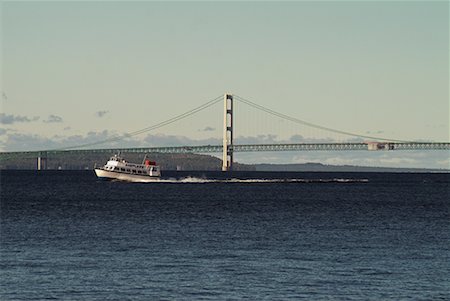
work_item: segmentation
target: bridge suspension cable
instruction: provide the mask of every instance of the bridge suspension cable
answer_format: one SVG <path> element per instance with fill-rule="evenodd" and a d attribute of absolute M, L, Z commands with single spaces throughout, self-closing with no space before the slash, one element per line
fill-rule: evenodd
<path fill-rule="evenodd" d="M 237 95 L 234 95 L 234 98 L 240 102 L 245 104 L 249 106 L 277 117 L 299 124 L 314 128 L 323 130 L 334 133 L 341 134 L 353 137 L 372 139 L 379 141 L 386 141 L 406 143 L 413 141 L 407 141 L 403 140 L 393 139 L 363 135 L 339 130 L 311 123 L 285 114 L 281 113 L 260 105 Z"/>
<path fill-rule="evenodd" d="M 195 108 L 171 118 L 161 122 L 148 127 L 121 135 L 116 135 L 107 139 L 85 144 L 56 149 L 57 150 L 67 150 L 71 149 L 87 147 L 121 140 L 141 134 L 150 131 L 163 127 L 188 117 L 206 109 L 219 102 L 223 100 L 223 96 L 219 96 Z"/>

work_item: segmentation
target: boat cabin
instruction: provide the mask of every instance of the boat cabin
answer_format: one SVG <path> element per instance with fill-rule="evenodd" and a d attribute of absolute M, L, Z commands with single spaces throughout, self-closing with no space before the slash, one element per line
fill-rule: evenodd
<path fill-rule="evenodd" d="M 160 167 L 156 165 L 156 163 L 149 160 L 145 160 L 144 164 L 139 164 L 129 163 L 123 159 L 116 155 L 114 155 L 106 164 L 103 169 L 107 171 L 136 175 L 151 176 L 159 176 L 160 172 Z"/>

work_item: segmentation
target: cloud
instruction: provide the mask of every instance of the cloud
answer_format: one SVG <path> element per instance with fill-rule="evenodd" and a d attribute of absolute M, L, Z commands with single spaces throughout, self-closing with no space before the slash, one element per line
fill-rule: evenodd
<path fill-rule="evenodd" d="M 103 110 L 95 112 L 95 115 L 100 118 L 101 118 L 108 113 L 110 112 L 106 110 Z"/>
<path fill-rule="evenodd" d="M 446 166 L 447 169 L 450 169 L 450 157 L 448 157 L 441 160 L 438 160 L 437 163 L 443 166 Z"/>
<path fill-rule="evenodd" d="M 273 135 L 269 134 L 267 135 L 247 136 L 240 136 L 235 138 L 234 141 L 235 144 L 270 144 L 277 143 L 277 135 Z"/>
<path fill-rule="evenodd" d="M 71 129 L 71 127 L 69 126 L 66 127 L 62 130 L 67 131 Z"/>
<path fill-rule="evenodd" d="M 6 129 L 0 128 L 0 136 L 1 136 L 7 133 L 9 131 Z"/>
<path fill-rule="evenodd" d="M 156 146 L 181 146 L 204 145 L 216 145 L 221 144 L 221 139 L 214 138 L 200 139 L 201 140 L 194 139 L 184 136 L 173 135 L 157 134 L 153 135 L 149 133 L 143 140 L 144 145 L 149 147 Z"/>
<path fill-rule="evenodd" d="M 11 115 L 3 113 L 0 113 L 0 123 L 3 124 L 9 124 L 20 123 L 36 121 L 40 118 L 37 116 L 30 118 L 26 116 L 15 115 Z"/>
<path fill-rule="evenodd" d="M 211 138 L 198 140 L 183 136 L 156 134 L 152 135 L 150 134 L 142 138 L 141 136 L 128 136 L 122 133 L 121 134 L 111 131 L 106 130 L 102 131 L 90 131 L 83 135 L 56 135 L 50 138 L 36 135 L 18 134 L 12 134 L 6 135 L 7 141 L 4 151 L 21 151 L 43 149 L 75 147 L 85 145 L 89 148 L 120 148 L 143 147 L 183 146 L 206 145 L 221 145 L 221 139 Z M 98 144 L 99 141 L 111 140 L 104 143 Z M 116 140 L 116 137 L 121 138 Z"/>
<path fill-rule="evenodd" d="M 386 132 L 382 130 L 378 130 L 376 131 L 366 131 L 366 134 L 382 134 Z"/>
<path fill-rule="evenodd" d="M 72 147 L 87 144 L 92 144 L 109 138 L 116 135 L 113 133 L 106 130 L 99 132 L 89 132 L 84 135 L 71 135 L 69 136 L 57 135 L 50 137 L 46 137 L 39 135 L 20 133 L 7 133 L 5 143 L 2 151 L 24 151 L 41 150 Z M 129 141 L 125 140 L 115 141 L 106 144 L 94 145 L 94 146 L 99 148 L 104 147 L 131 147 L 135 145 L 130 145 Z"/>
<path fill-rule="evenodd" d="M 211 131 L 215 131 L 215 128 L 208 126 L 207 126 L 203 129 L 199 129 L 198 131 L 206 132 Z"/>
<path fill-rule="evenodd" d="M 284 141 L 280 141 L 280 143 L 325 143 L 334 142 L 334 139 L 330 138 L 318 138 L 320 139 L 314 138 L 306 138 L 301 135 L 297 135 L 299 134 L 291 136 L 289 139 L 288 139 Z"/>
<path fill-rule="evenodd" d="M 58 116 L 52 114 L 48 116 L 47 120 L 42 121 L 44 122 L 47 123 L 59 123 L 63 122 L 63 121 L 62 117 Z"/>
<path fill-rule="evenodd" d="M 417 168 L 434 168 L 449 169 L 450 156 L 447 151 L 443 150 L 429 151 L 423 151 L 419 150 L 415 151 L 363 151 L 293 151 L 279 152 L 243 153 L 238 152 L 234 154 L 236 161 L 244 163 L 266 163 L 281 164 L 304 163 L 319 163 L 333 165 L 373 166 L 376 167 L 394 167 Z"/>
<path fill-rule="evenodd" d="M 56 148 L 57 146 L 52 140 L 38 135 L 18 133 L 8 134 L 5 143 L 4 151 L 21 151 L 32 150 L 47 149 Z"/>
<path fill-rule="evenodd" d="M 246 136 L 239 136 L 234 139 L 234 144 L 275 144 L 280 143 L 284 144 L 301 143 L 325 143 L 334 142 L 334 140 L 330 138 L 323 138 L 319 139 L 313 138 L 306 138 L 301 135 L 294 135 L 286 139 L 279 139 L 277 135 L 269 134 L 268 135 Z M 359 142 L 360 138 L 358 141 Z M 356 141 L 351 141 L 354 142 Z"/>

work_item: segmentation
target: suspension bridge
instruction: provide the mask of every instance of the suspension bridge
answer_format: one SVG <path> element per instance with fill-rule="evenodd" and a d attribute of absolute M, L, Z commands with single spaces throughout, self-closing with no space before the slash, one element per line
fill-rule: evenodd
<path fill-rule="evenodd" d="M 85 154 L 104 153 L 110 154 L 119 152 L 136 153 L 222 153 L 222 171 L 228 171 L 233 169 L 233 153 L 239 152 L 308 151 L 384 151 L 409 150 L 450 150 L 450 142 L 428 142 L 408 141 L 378 137 L 343 131 L 315 124 L 272 110 L 242 97 L 230 94 L 224 94 L 193 109 L 157 124 L 123 135 L 118 135 L 105 139 L 86 144 L 71 146 L 64 148 L 30 151 L 0 152 L 0 160 L 6 160 L 10 158 L 37 158 L 37 170 L 45 169 L 47 158 L 53 155 L 64 153 L 73 154 Z M 234 144 L 234 101 L 244 104 L 253 109 L 261 111 L 292 123 L 361 140 L 364 139 L 370 142 L 341 142 L 297 143 Z M 115 142 L 164 127 L 191 116 L 212 106 L 223 101 L 223 114 L 222 145 L 177 146 L 157 147 L 127 147 L 99 148 L 95 146 Z"/>

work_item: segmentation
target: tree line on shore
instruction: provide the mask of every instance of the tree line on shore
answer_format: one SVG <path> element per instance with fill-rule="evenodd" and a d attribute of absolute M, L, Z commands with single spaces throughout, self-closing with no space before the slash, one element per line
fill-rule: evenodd
<path fill-rule="evenodd" d="M 147 154 L 147 158 L 161 166 L 161 170 L 221 170 L 222 163 L 221 159 L 210 155 L 194 154 L 172 154 L 153 153 Z M 100 153 L 82 154 L 60 153 L 49 155 L 46 159 L 44 164 L 46 169 L 55 170 L 85 170 L 92 169 L 96 166 L 103 166 L 109 158 L 109 154 Z M 0 169 L 17 169 L 30 170 L 37 169 L 37 157 L 17 157 L 6 159 L 0 161 Z M 122 153 L 121 156 L 129 162 L 134 163 L 142 163 L 144 158 L 144 154 L 134 153 Z M 235 170 L 254 170 L 254 166 L 236 163 L 233 166 Z"/>

